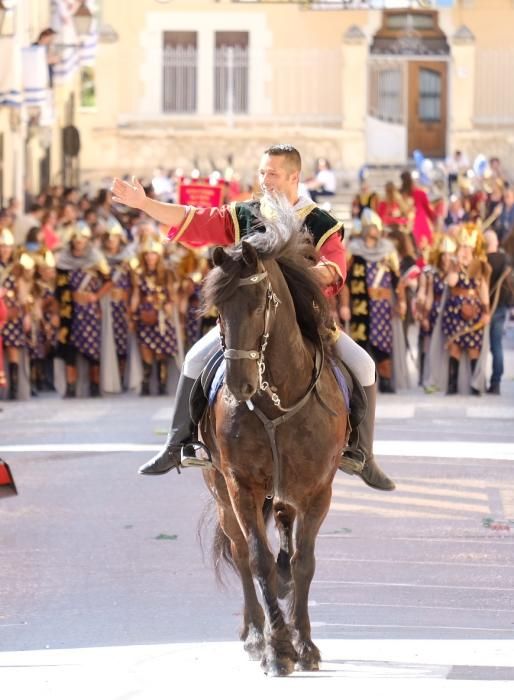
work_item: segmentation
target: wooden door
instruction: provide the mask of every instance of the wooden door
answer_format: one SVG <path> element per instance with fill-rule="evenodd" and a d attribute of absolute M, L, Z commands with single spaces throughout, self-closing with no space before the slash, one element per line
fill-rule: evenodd
<path fill-rule="evenodd" d="M 447 100 L 447 64 L 443 62 L 431 62 L 409 61 L 408 82 L 408 157 L 411 158 L 414 150 L 419 149 L 425 156 L 440 158 L 446 156 Z"/>

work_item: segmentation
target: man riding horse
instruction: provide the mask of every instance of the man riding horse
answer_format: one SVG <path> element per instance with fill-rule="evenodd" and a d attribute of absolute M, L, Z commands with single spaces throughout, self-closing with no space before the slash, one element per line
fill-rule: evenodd
<path fill-rule="evenodd" d="M 115 179 L 112 188 L 114 201 L 142 211 L 157 221 L 170 227 L 169 238 L 174 242 L 180 241 L 194 247 L 234 245 L 249 234 L 263 228 L 262 221 L 273 217 L 273 209 L 269 205 L 270 197 L 234 203 L 218 208 L 203 209 L 185 205 L 163 203 L 147 197 L 141 184 L 134 177 L 131 184 Z M 279 144 L 266 149 L 261 158 L 258 174 L 259 183 L 264 195 L 280 195 L 286 198 L 311 235 L 321 260 L 312 268 L 327 296 L 336 295 L 343 285 L 346 272 L 345 248 L 342 241 L 343 225 L 309 199 L 298 194 L 302 159 L 297 149 L 290 145 Z M 351 433 L 348 446 L 341 455 L 339 468 L 347 473 L 359 475 L 370 487 L 383 490 L 394 490 L 395 484 L 377 465 L 373 452 L 373 440 L 377 386 L 374 360 L 346 334 L 339 331 L 334 344 L 335 354 L 351 371 L 363 388 L 367 401 L 367 408 L 364 419 Z M 140 468 L 139 473 L 146 475 L 159 475 L 181 466 L 181 453 L 194 459 L 193 428 L 189 407 L 189 398 L 192 387 L 206 365 L 220 347 L 219 328 L 213 328 L 190 349 L 186 356 L 178 385 L 170 430 L 165 445 L 157 455 Z"/>

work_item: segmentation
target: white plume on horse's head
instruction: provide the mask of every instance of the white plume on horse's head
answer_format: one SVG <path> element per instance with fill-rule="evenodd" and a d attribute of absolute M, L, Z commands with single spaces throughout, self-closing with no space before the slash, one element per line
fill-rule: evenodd
<path fill-rule="evenodd" d="M 273 193 L 266 193 L 261 200 L 261 212 L 258 227 L 255 231 L 245 237 L 246 242 L 250 243 L 259 253 L 263 258 L 272 257 L 276 258 L 285 257 L 294 257 L 305 244 L 311 242 L 305 229 L 303 220 L 298 216 L 293 207 L 283 194 Z M 263 225 L 265 230 L 261 231 Z"/>

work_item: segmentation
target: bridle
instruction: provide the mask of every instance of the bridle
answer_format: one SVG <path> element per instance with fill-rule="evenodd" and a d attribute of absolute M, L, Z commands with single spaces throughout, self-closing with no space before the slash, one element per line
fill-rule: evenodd
<path fill-rule="evenodd" d="M 220 322 L 220 336 L 223 353 L 225 359 L 235 360 L 248 359 L 253 360 L 257 362 L 259 381 L 259 390 L 266 392 L 270 397 L 273 402 L 280 410 L 285 411 L 289 410 L 282 407 L 279 396 L 271 390 L 269 383 L 264 378 L 266 370 L 265 359 L 265 352 L 269 338 L 272 312 L 275 313 L 281 301 L 275 293 L 273 289 L 266 270 L 264 270 L 248 277 L 240 278 L 237 287 L 248 286 L 258 284 L 267 279 L 266 299 L 264 313 L 264 328 L 260 343 L 260 348 L 257 350 L 245 350 L 226 348 L 225 336 Z"/>

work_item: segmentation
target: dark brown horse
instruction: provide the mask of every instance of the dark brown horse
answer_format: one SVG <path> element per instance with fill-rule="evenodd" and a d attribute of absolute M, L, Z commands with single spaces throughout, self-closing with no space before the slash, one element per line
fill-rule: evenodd
<path fill-rule="evenodd" d="M 317 670 L 321 655 L 312 640 L 308 610 L 308 596 L 315 569 L 315 539 L 330 507 L 332 483 L 341 451 L 346 444 L 348 418 L 345 402 L 332 372 L 323 359 L 323 342 L 330 319 L 327 304 L 306 258 L 305 238 L 291 213 L 266 226 L 266 231 L 246 237 L 240 245 L 228 250 L 217 248 L 212 256 L 215 264 L 203 287 L 206 306 L 216 306 L 220 316 L 221 334 L 226 360 L 226 378 L 213 406 L 208 409 L 200 425 L 204 442 L 211 451 L 215 469 L 203 473 L 216 502 L 219 522 L 215 547 L 218 562 L 224 558 L 233 563 L 241 578 L 244 596 L 244 620 L 241 637 L 250 656 L 259 660 L 268 675 L 286 675 L 295 670 Z M 281 545 L 276 559 L 267 540 L 266 520 L 273 513 Z M 289 597 L 288 620 L 279 604 L 279 598 Z M 264 606 L 260 605 L 253 581 L 257 579 Z"/>

